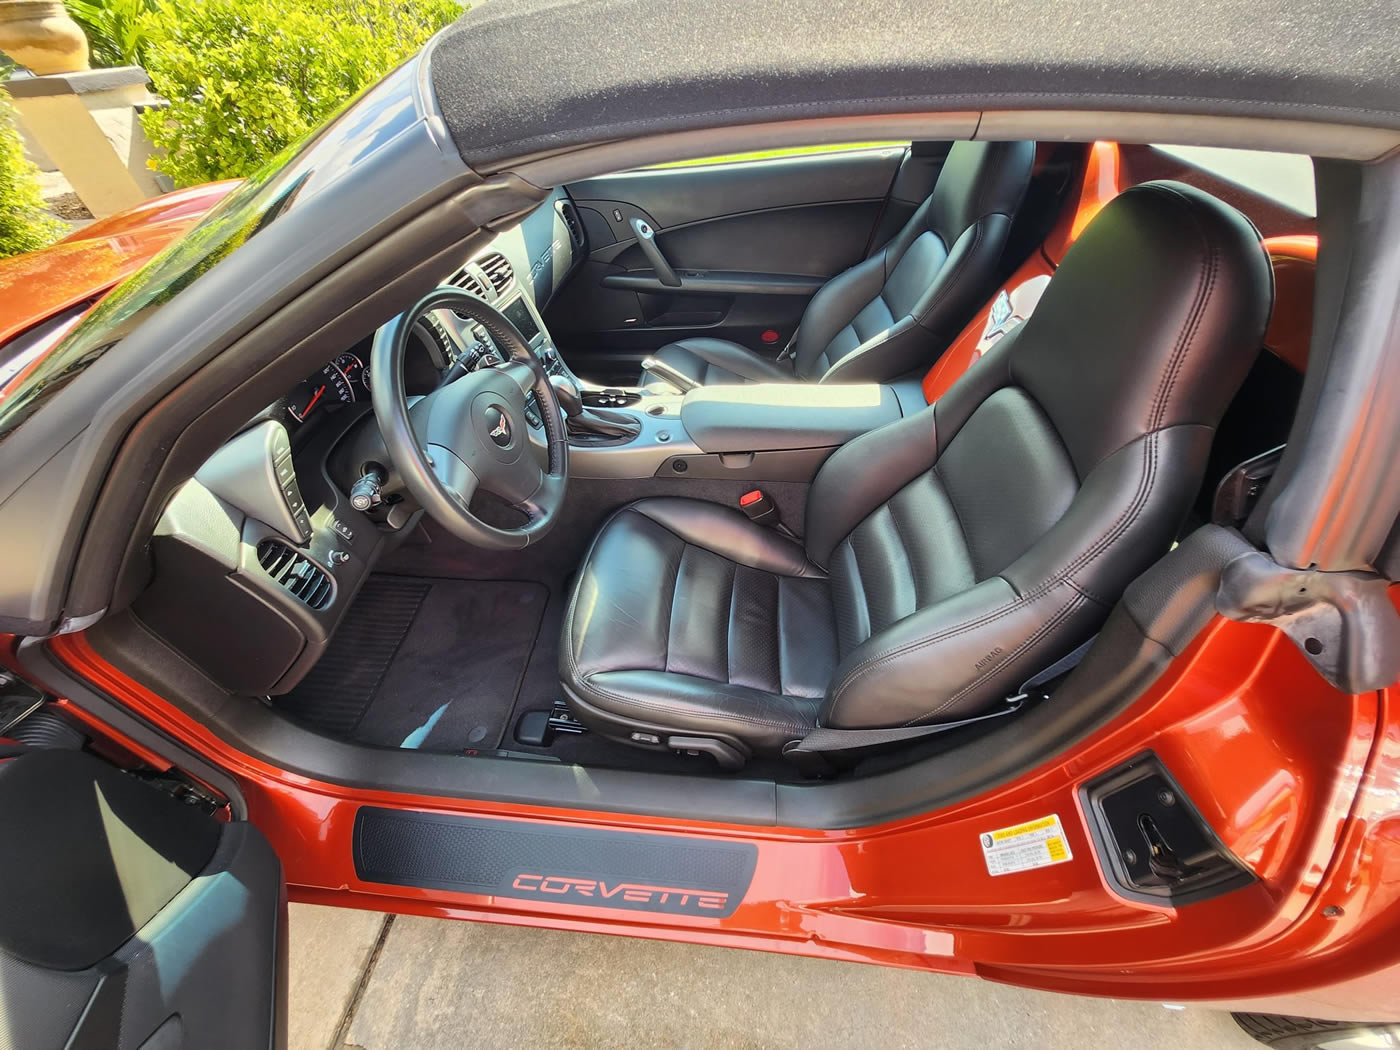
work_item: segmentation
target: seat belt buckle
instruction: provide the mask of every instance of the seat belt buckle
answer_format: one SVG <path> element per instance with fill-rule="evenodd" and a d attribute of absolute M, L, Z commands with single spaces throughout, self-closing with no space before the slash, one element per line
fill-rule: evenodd
<path fill-rule="evenodd" d="M 776 357 L 775 360 L 781 363 L 790 357 L 793 353 L 800 329 L 795 329 L 788 341 Z"/>
<path fill-rule="evenodd" d="M 748 518 L 758 524 L 766 526 L 775 526 L 780 525 L 780 516 L 777 508 L 773 501 L 761 490 L 756 489 L 745 493 L 739 498 L 739 508 Z"/>

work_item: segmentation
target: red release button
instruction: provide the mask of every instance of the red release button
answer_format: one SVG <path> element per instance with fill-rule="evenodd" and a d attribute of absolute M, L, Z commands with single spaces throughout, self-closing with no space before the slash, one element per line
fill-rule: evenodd
<path fill-rule="evenodd" d="M 762 332 L 760 336 L 761 341 L 766 344 L 773 344 L 779 341 L 780 337 L 780 333 L 774 329 L 769 329 Z"/>
<path fill-rule="evenodd" d="M 763 498 L 763 493 L 759 490 L 753 490 L 742 495 L 739 500 L 740 507 L 752 505 Z"/>

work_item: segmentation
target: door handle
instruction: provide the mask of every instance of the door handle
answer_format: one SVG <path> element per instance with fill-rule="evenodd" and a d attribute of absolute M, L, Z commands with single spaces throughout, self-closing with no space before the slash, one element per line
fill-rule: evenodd
<path fill-rule="evenodd" d="M 671 287 L 680 287 L 682 283 L 680 278 L 665 258 L 655 240 L 655 232 L 645 220 L 634 216 L 630 221 L 639 246 L 651 264 L 662 284 Z"/>

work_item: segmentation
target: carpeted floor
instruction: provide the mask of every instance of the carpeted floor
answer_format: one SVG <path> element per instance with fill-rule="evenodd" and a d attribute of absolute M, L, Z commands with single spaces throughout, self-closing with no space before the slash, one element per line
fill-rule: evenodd
<path fill-rule="evenodd" d="M 329 732 L 374 745 L 442 751 L 495 748 L 501 743 L 548 604 L 550 590 L 539 582 L 454 580 L 375 575 L 367 582 L 321 660 L 297 688 L 277 701 L 287 714 Z"/>

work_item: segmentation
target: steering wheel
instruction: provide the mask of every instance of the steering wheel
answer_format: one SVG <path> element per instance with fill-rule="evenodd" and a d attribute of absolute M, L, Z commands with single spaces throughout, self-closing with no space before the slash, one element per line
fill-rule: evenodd
<path fill-rule="evenodd" d="M 406 488 L 435 521 L 466 542 L 490 549 L 518 550 L 539 539 L 552 527 L 562 504 L 568 477 L 568 444 L 563 416 L 555 393 L 538 358 L 511 322 L 497 310 L 458 288 L 443 285 L 380 329 L 372 343 L 370 389 L 372 404 L 386 449 Z M 470 372 L 409 405 L 406 395 L 404 372 L 406 350 L 413 325 L 428 312 L 446 306 L 482 324 L 508 359 L 501 365 Z M 473 495 L 480 488 L 524 513 L 528 520 L 517 528 L 502 528 L 485 523 L 468 509 Z M 526 417 L 526 398 L 532 391 L 538 401 L 541 427 L 537 429 Z"/>

